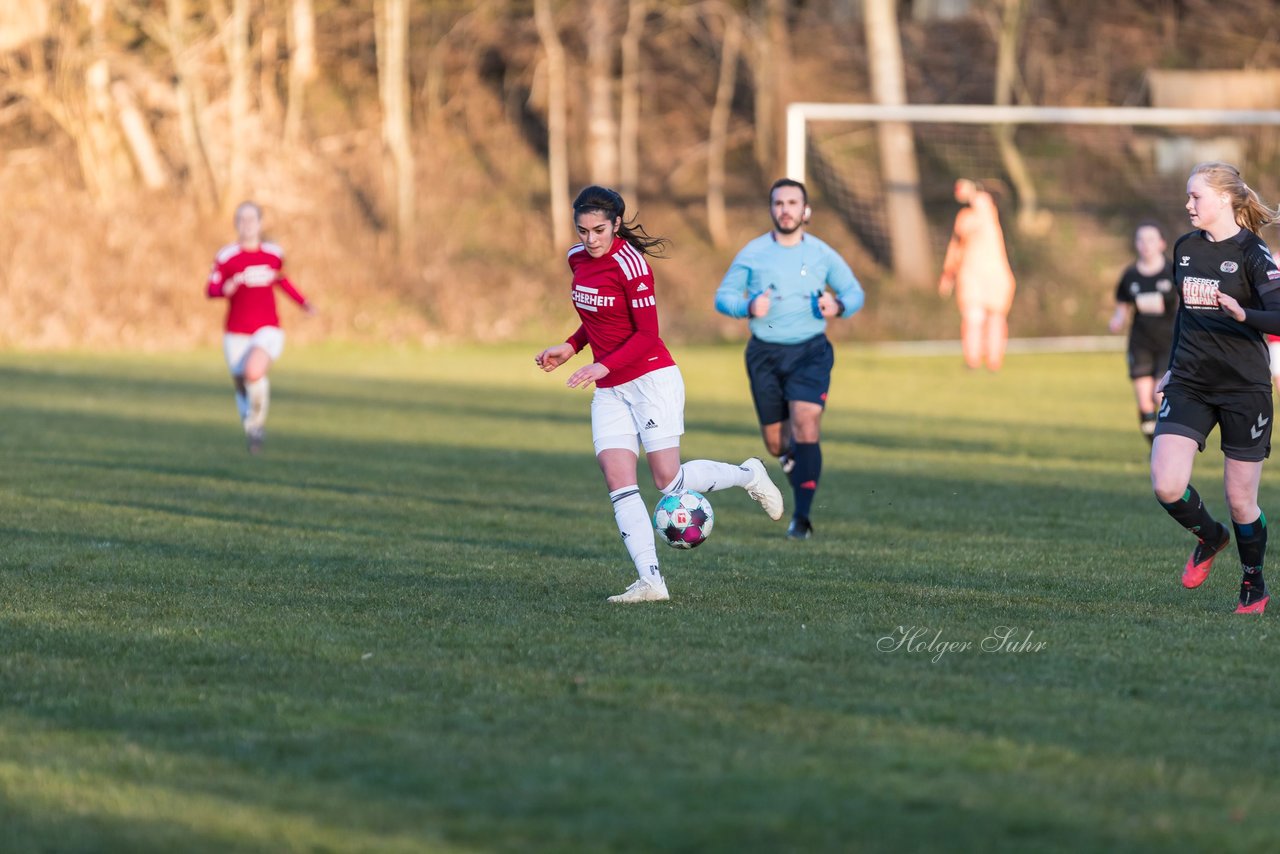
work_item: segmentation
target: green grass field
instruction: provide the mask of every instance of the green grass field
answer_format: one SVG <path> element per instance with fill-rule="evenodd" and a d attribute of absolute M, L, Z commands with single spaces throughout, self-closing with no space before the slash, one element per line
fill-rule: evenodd
<path fill-rule="evenodd" d="M 534 370 L 531 347 L 482 350 L 292 349 L 276 369 L 267 455 L 246 456 L 219 353 L 150 357 L 0 354 L 0 851 L 491 851 L 495 850 L 1274 851 L 1279 844 L 1274 616 L 1232 616 L 1239 577 L 1233 549 L 1201 590 L 1183 591 L 1177 577 L 1192 542 L 1153 500 L 1121 354 L 1013 356 L 1000 376 L 965 373 L 957 358 L 894 357 L 841 347 L 824 431 L 825 467 L 812 542 L 791 543 L 740 490 L 717 493 L 714 537 L 692 553 L 661 549 L 673 601 L 625 608 L 603 602 L 633 579 L 590 449 L 588 395 Z M 739 460 L 761 452 L 737 348 L 677 348 L 689 391 L 684 456 Z M 1216 435 L 1195 480 L 1217 514 L 1224 515 Z M 1265 475 L 1262 506 L 1280 516 L 1280 489 Z M 1001 629 L 1018 648 L 990 651 Z"/>

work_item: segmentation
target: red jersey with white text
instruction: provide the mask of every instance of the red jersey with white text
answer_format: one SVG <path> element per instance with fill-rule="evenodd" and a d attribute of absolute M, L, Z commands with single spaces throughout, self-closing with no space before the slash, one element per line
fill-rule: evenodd
<path fill-rule="evenodd" d="M 653 276 L 644 254 L 620 237 L 616 237 L 609 251 L 599 258 L 592 258 L 581 243 L 568 252 L 568 262 L 573 275 L 571 297 L 582 321 L 581 325 L 567 341 L 579 352 L 587 343 L 591 345 L 594 361 L 608 368 L 610 373 L 595 384 L 599 387 L 617 386 L 661 368 L 673 366 L 675 362 L 660 337 Z"/>
<path fill-rule="evenodd" d="M 277 286 L 299 305 L 306 306 L 306 299 L 283 274 L 283 251 L 277 244 L 263 242 L 255 250 L 246 249 L 237 244 L 226 246 L 217 253 L 207 284 L 207 296 L 211 298 L 226 297 L 229 302 L 225 328 L 227 333 L 250 334 L 263 327 L 279 325 L 274 291 Z"/>

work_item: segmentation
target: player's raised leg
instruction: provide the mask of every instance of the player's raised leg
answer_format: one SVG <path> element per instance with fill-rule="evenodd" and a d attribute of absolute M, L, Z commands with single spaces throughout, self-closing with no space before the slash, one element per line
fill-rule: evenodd
<path fill-rule="evenodd" d="M 1214 519 L 1190 481 L 1194 457 L 1198 450 L 1198 440 L 1184 435 L 1158 434 L 1154 439 L 1151 460 L 1151 473 L 1153 490 L 1158 500 L 1171 517 L 1196 537 L 1198 541 L 1183 570 L 1182 583 L 1185 588 L 1199 587 L 1208 576 L 1215 558 L 1231 542 L 1228 529 Z"/>
<path fill-rule="evenodd" d="M 651 452 L 648 456 L 655 483 L 665 495 L 683 491 L 714 492 L 733 487 L 744 488 L 775 522 L 781 517 L 783 510 L 783 499 L 780 491 L 770 478 L 763 462 L 757 458 L 752 458 L 738 465 L 703 459 L 679 463 L 679 448 L 674 448 L 660 453 L 673 455 L 673 460 L 663 465 L 659 456 Z"/>

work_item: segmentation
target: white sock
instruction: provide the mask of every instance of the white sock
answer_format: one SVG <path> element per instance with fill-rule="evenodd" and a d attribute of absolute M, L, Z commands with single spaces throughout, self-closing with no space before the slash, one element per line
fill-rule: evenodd
<path fill-rule="evenodd" d="M 665 495 L 680 491 L 713 492 L 734 487 L 744 487 L 752 481 L 753 474 L 748 470 L 736 465 L 708 460 L 693 460 L 683 463 L 677 475 L 662 491 Z"/>
<path fill-rule="evenodd" d="M 247 419 L 249 410 L 249 404 L 246 390 L 242 381 L 236 381 L 235 398 L 237 410 L 242 424 Z"/>
<path fill-rule="evenodd" d="M 625 545 L 634 563 L 640 578 L 655 584 L 663 584 L 659 570 L 654 529 L 645 504 L 636 485 L 631 485 L 610 492 L 615 518 Z"/>
<path fill-rule="evenodd" d="M 246 427 L 260 429 L 265 425 L 269 404 L 269 380 L 266 376 L 245 384 L 247 393 L 248 411 L 245 421 Z"/>

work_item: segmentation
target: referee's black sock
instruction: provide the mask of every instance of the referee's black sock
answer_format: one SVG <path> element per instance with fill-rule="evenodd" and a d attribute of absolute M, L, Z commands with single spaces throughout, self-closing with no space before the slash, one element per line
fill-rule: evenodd
<path fill-rule="evenodd" d="M 1233 523 L 1241 565 L 1245 567 L 1261 569 L 1264 563 L 1267 539 L 1267 526 L 1265 515 L 1260 513 L 1259 518 L 1252 523 L 1246 524 Z"/>
<path fill-rule="evenodd" d="M 822 460 L 820 444 L 796 442 L 794 446 L 795 466 L 790 475 L 794 496 L 794 515 L 808 519 L 821 472 Z"/>
<path fill-rule="evenodd" d="M 1183 497 L 1177 501 L 1170 503 L 1160 502 L 1172 518 L 1193 534 L 1203 543 L 1207 537 L 1215 537 L 1218 531 L 1218 524 L 1209 512 L 1193 486 L 1188 485 Z"/>

